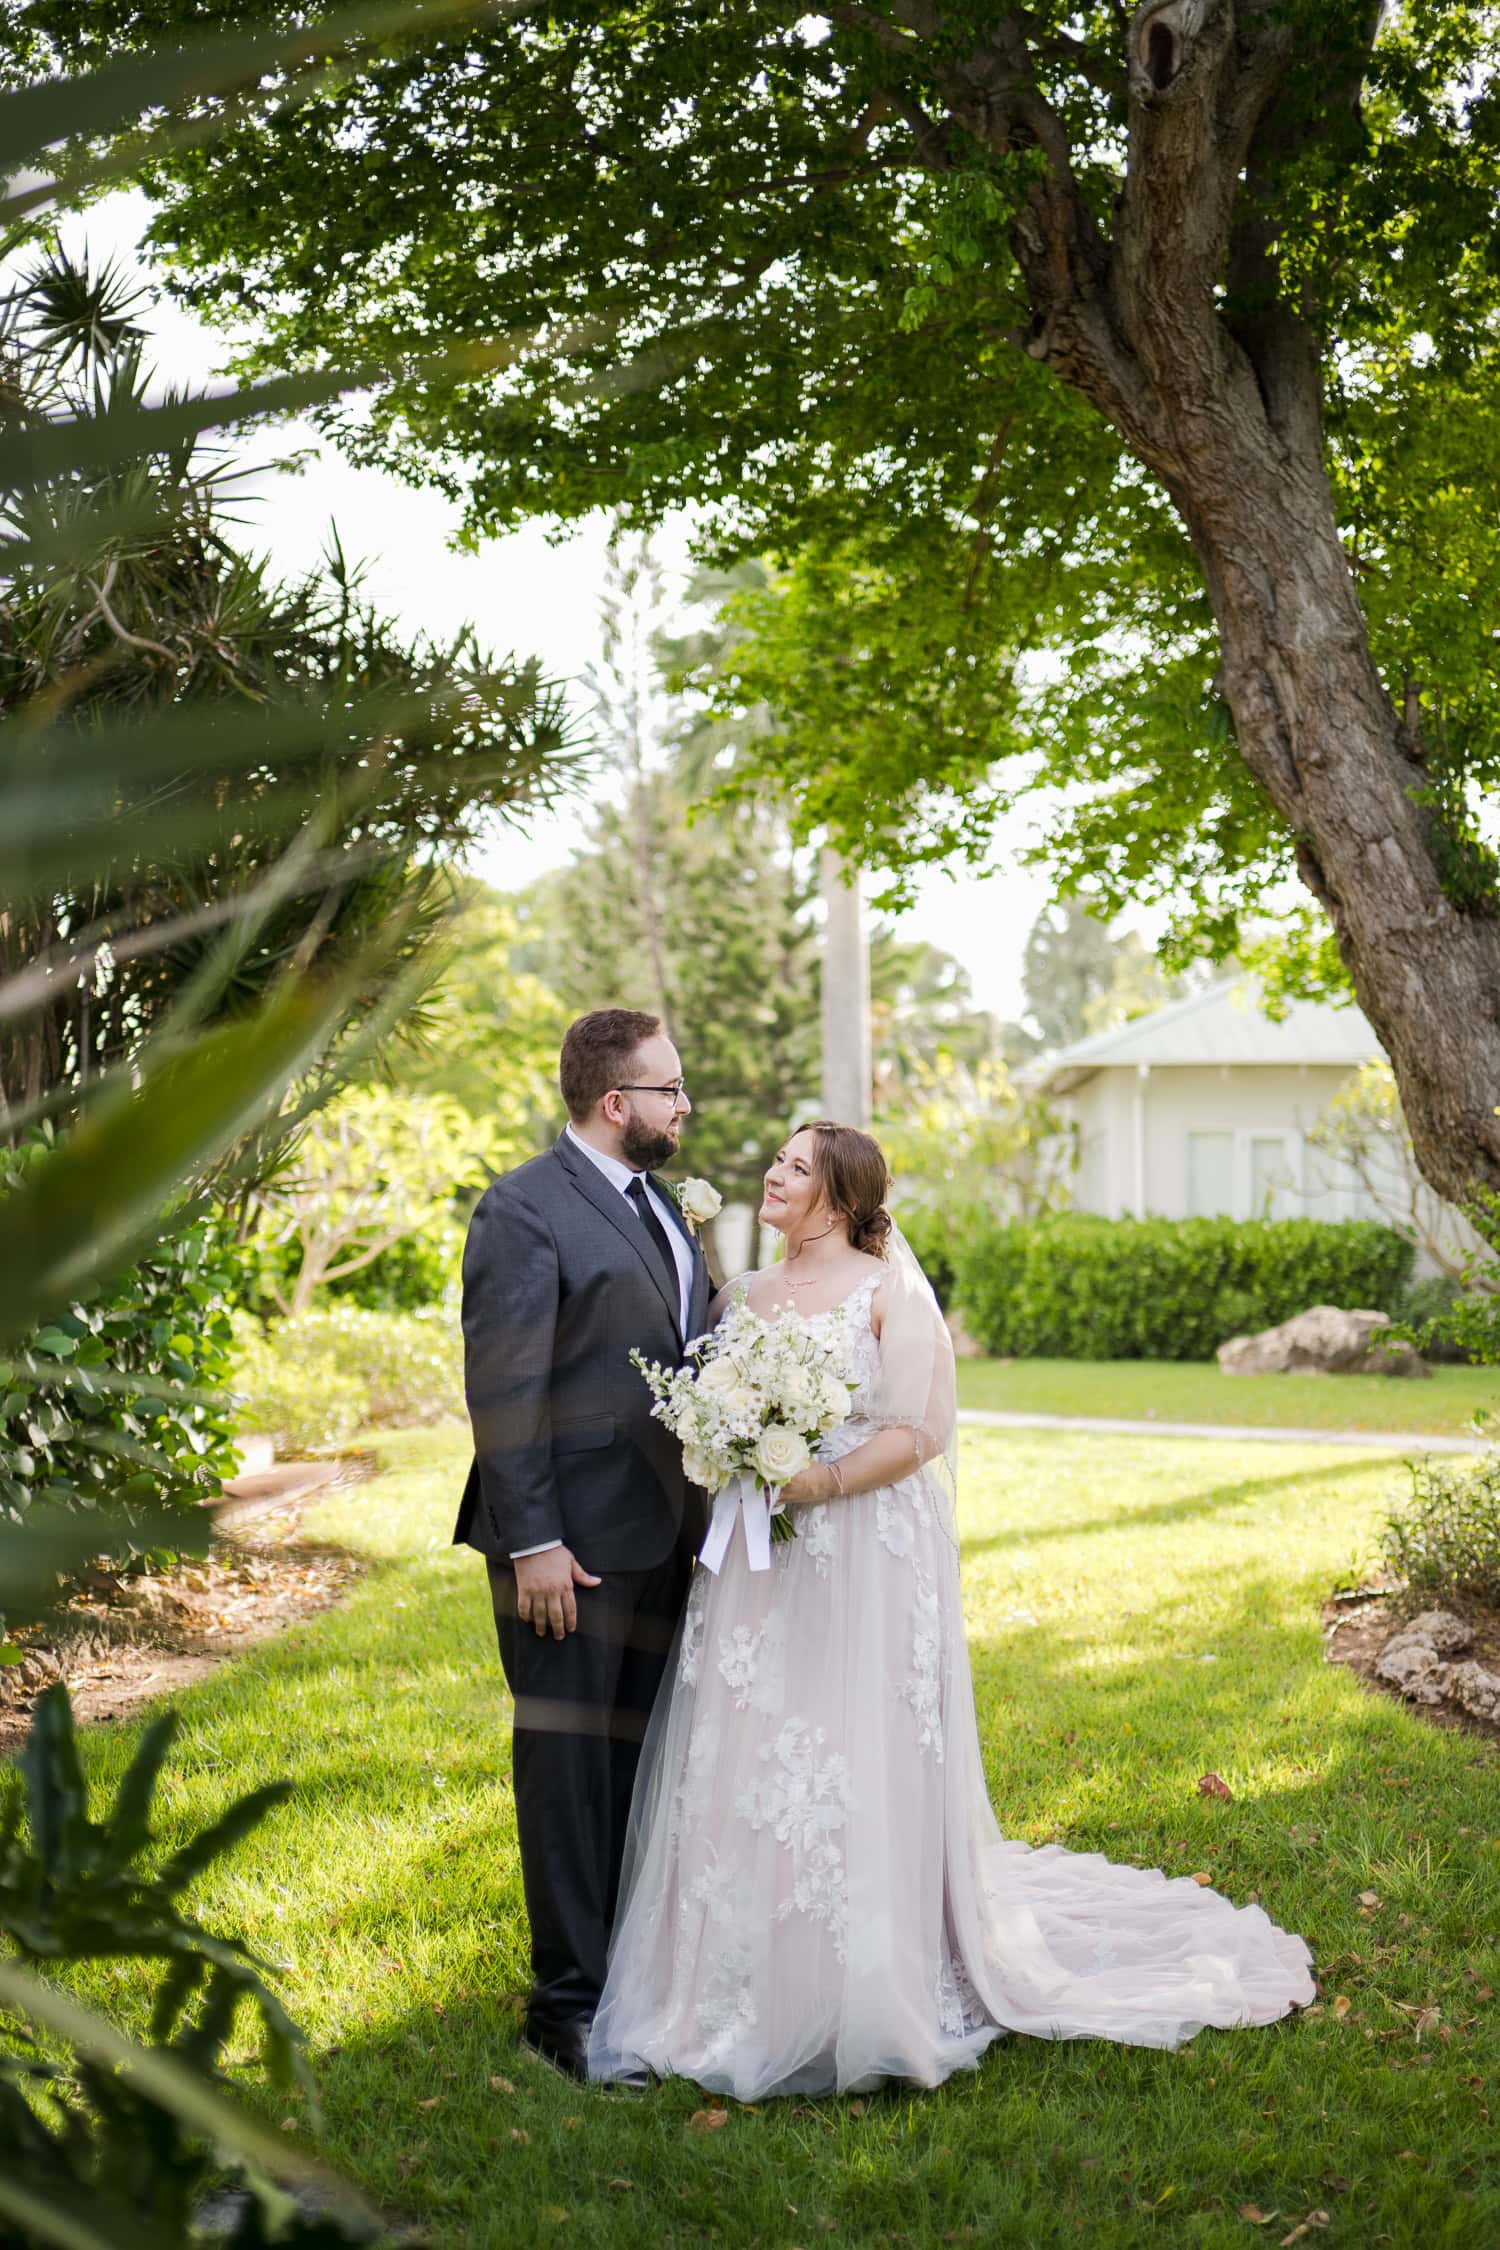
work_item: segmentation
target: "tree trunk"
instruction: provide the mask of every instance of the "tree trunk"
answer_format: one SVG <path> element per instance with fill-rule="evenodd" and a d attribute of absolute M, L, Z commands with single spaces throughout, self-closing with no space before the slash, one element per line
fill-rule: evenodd
<path fill-rule="evenodd" d="M 820 856 L 820 888 L 825 914 L 822 965 L 822 1105 L 826 1117 L 867 1129 L 871 1118 L 872 1073 L 868 939 L 857 873 L 845 869 L 836 854 L 824 848 Z"/>
<path fill-rule="evenodd" d="M 1020 13 L 998 20 L 966 61 L 932 63 L 933 79 L 957 121 L 1000 151 L 1036 147 L 1045 165 L 1014 228 L 1013 247 L 1032 304 L 1032 328 L 1014 339 L 1091 402 L 1165 488 L 1187 529 L 1203 571 L 1222 643 L 1218 686 L 1234 718 L 1240 756 L 1295 835 L 1298 869 L 1330 917 L 1359 1001 L 1390 1058 L 1423 1175 L 1449 1201 L 1500 1185 L 1500 922 L 1444 896 L 1435 815 L 1412 800 L 1424 777 L 1416 746 L 1378 676 L 1336 517 L 1321 426 L 1321 341 L 1287 297 L 1274 257 L 1277 170 L 1307 134 L 1329 131 L 1358 100 L 1381 10 L 1375 0 L 1345 46 L 1266 0 L 1147 0 L 1129 19 L 1124 77 L 1130 136 L 1124 181 L 1107 238 L 1075 179 L 1065 126 L 1038 89 L 1028 46 L 1032 22 Z M 1304 72 L 1296 106 L 1285 95 L 1292 61 Z"/>

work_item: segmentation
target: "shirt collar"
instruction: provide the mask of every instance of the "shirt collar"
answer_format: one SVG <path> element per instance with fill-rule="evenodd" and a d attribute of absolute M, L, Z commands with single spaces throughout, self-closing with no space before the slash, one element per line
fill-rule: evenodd
<path fill-rule="evenodd" d="M 618 1159 L 597 1149 L 582 1138 L 569 1122 L 565 1128 L 566 1135 L 575 1147 L 594 1164 L 616 1190 L 623 1195 L 627 1193 L 631 1183 L 637 1178 L 646 1178 Z"/>

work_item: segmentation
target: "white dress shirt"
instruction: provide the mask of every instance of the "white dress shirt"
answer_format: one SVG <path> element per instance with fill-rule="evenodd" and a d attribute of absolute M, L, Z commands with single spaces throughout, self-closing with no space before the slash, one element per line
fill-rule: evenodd
<path fill-rule="evenodd" d="M 656 1208 L 676 1264 L 679 1289 L 678 1321 L 681 1334 L 687 1336 L 693 1276 L 693 1252 L 676 1214 L 665 1203 L 665 1199 L 649 1180 L 644 1181 L 644 1192 Z M 630 1211 L 630 1223 L 644 1230 L 644 1223 L 629 1200 L 628 1190 L 639 1174 L 626 1163 L 592 1146 L 575 1132 L 570 1122 L 564 1130 L 571 1144 L 590 1161 L 625 1200 Z M 551 1550 L 564 1543 L 554 1539 L 531 1548 L 512 1552 L 511 1560 Z M 648 1245 L 648 1255 L 656 1257 L 654 1245 Z"/>

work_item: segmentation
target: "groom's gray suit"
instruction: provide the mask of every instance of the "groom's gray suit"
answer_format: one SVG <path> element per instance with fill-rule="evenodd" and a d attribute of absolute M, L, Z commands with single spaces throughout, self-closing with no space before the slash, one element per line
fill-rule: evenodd
<path fill-rule="evenodd" d="M 476 1448 L 453 1537 L 487 1556 L 502 1660 L 515 1702 L 513 1779 L 533 1954 L 532 2024 L 562 2026 L 590 2014 L 601 1990 L 639 1744 L 675 1628 L 704 1524 L 702 1496 L 685 1481 L 679 1444 L 651 1417 L 651 1396 L 629 1352 L 675 1366 L 706 1321 L 710 1290 L 706 1261 L 692 1236 L 687 1319 L 647 1227 L 628 1201 L 564 1134 L 550 1150 L 492 1184 L 473 1211 L 463 1260 L 466 1389 Z M 516 1618 L 513 1558 L 560 1540 L 601 1585 L 575 1588 L 579 1628 L 560 1643 Z M 659 1190 L 669 1222 L 688 1234 L 670 1195 Z"/>

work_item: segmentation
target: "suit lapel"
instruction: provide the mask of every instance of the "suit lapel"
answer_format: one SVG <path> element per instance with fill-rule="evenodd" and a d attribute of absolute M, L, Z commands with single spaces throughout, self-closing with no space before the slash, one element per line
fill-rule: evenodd
<path fill-rule="evenodd" d="M 554 1145 L 554 1152 L 575 1187 L 595 1207 L 634 1252 L 670 1314 L 675 1332 L 681 1337 L 680 1305 L 675 1293 L 669 1295 L 667 1280 L 658 1256 L 642 1224 L 619 1193 L 587 1158 L 575 1155 L 564 1134 Z"/>
<path fill-rule="evenodd" d="M 658 1195 L 667 1205 L 678 1230 L 686 1237 L 692 1259 L 688 1297 L 688 1324 L 684 1342 L 701 1334 L 711 1292 L 707 1261 L 695 1229 L 689 1226 L 678 1199 L 669 1185 L 652 1174 L 647 1176 Z"/>

